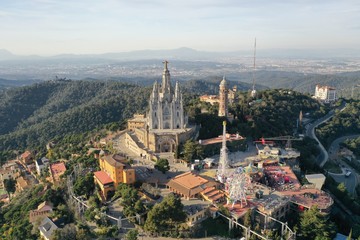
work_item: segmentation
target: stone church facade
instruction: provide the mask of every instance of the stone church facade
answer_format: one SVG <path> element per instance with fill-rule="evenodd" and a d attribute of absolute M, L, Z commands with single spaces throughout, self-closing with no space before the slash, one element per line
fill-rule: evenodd
<path fill-rule="evenodd" d="M 154 83 L 152 92 L 150 96 L 149 105 L 149 109 L 147 116 L 141 115 L 134 115 L 134 118 L 128 121 L 128 129 L 131 130 L 127 135 L 128 142 L 132 141 L 133 145 L 132 150 L 136 148 L 135 143 L 139 149 L 140 148 L 155 153 L 175 152 L 179 144 L 194 136 L 195 132 L 195 128 L 188 126 L 188 120 L 184 110 L 182 95 L 179 84 L 177 81 L 174 89 L 171 85 L 170 78 L 170 73 L 168 69 L 168 62 L 165 60 L 162 76 L 162 80 L 160 85 L 156 82 Z"/>

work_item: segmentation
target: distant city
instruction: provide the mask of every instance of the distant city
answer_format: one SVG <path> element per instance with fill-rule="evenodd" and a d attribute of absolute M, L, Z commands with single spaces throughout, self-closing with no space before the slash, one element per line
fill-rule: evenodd
<path fill-rule="evenodd" d="M 47 80 L 52 79 L 56 76 L 69 78 L 74 80 L 87 78 L 104 79 L 116 77 L 156 77 L 161 67 L 156 63 L 161 59 L 168 59 L 172 67 L 174 76 L 186 79 L 223 74 L 234 76 L 240 73 L 249 72 L 253 71 L 253 57 L 250 52 L 238 53 L 214 53 L 200 52 L 190 49 L 182 48 L 177 50 L 152 51 L 121 53 L 117 54 L 113 53 L 97 55 L 62 55 L 51 57 L 41 57 L 37 56 L 21 57 L 13 55 L 7 52 L 6 57 L 0 54 L 0 77 L 4 79 L 13 80 L 23 80 L 32 79 Z M 359 71 L 360 67 L 360 58 L 350 57 L 334 57 L 320 58 L 315 56 L 312 58 L 306 58 L 296 54 L 293 58 L 285 55 L 276 57 L 262 57 L 271 54 L 259 52 L 256 62 L 256 71 L 279 71 L 300 73 L 307 74 L 330 74 Z"/>

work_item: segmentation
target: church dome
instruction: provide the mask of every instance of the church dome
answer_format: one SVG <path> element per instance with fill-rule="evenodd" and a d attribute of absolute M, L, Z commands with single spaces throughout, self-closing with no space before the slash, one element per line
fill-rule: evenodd
<path fill-rule="evenodd" d="M 220 86 L 226 86 L 227 84 L 225 77 L 224 76 L 221 82 L 220 81 Z"/>

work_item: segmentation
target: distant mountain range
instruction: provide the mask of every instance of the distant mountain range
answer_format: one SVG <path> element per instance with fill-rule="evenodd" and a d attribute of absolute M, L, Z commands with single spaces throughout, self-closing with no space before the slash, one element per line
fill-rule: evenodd
<path fill-rule="evenodd" d="M 219 58 L 252 56 L 254 50 L 223 52 L 200 51 L 190 48 L 182 47 L 182 48 L 163 50 L 143 50 L 97 54 L 63 54 L 46 57 L 37 55 L 33 55 L 25 56 L 12 54 L 10 51 L 4 49 L 0 49 L 0 61 L 11 60 L 37 60 L 60 59 L 86 59 L 90 58 L 95 59 L 131 60 L 158 59 L 170 59 L 193 60 L 213 60 Z M 360 57 L 360 49 L 262 49 L 257 53 L 258 57 L 291 58 L 325 58 Z"/>

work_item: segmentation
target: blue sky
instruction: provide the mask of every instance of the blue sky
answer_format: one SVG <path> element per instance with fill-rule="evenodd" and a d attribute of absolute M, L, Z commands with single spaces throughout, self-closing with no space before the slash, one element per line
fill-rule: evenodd
<path fill-rule="evenodd" d="M 360 0 L 205 0 L 18 0 L 0 0 L 0 49 L 6 49 L 14 53 L 25 55 L 31 54 L 50 55 L 65 53 L 94 53 L 117 52 L 147 49 L 169 49 L 183 47 L 190 47 L 198 50 L 219 51 L 248 50 L 253 48 L 254 37 L 257 38 L 258 49 L 282 48 L 287 49 L 320 48 L 324 49 L 345 48 L 360 48 Z"/>

